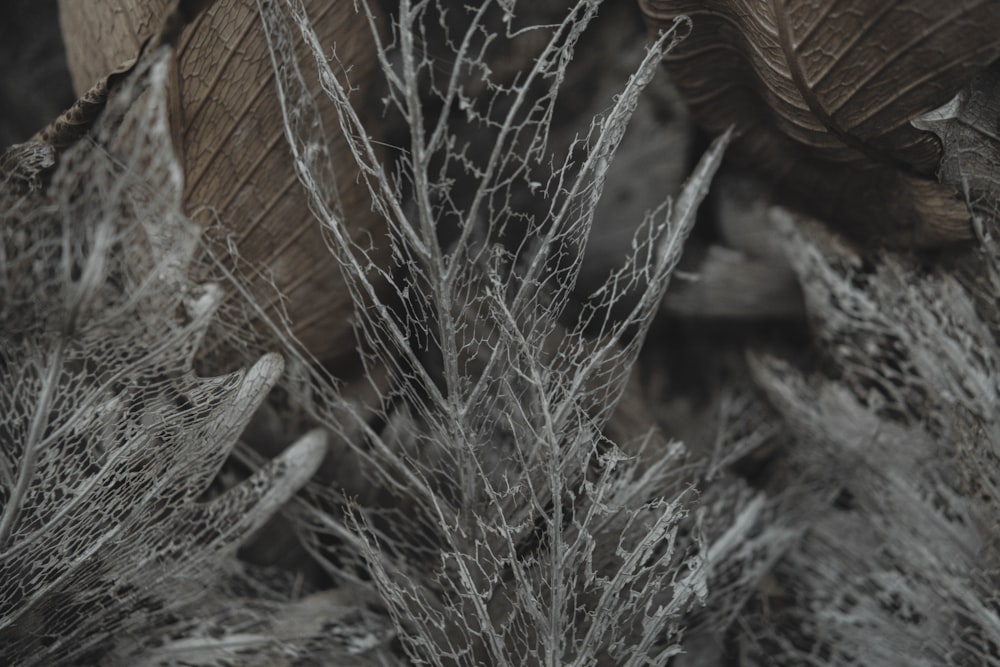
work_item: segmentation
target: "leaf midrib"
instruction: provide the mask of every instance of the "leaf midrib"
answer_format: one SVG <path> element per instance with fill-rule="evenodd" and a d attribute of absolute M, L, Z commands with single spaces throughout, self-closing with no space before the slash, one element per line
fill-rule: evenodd
<path fill-rule="evenodd" d="M 796 89 L 809 108 L 827 129 L 847 146 L 856 150 L 874 162 L 891 166 L 915 176 L 922 177 L 912 166 L 863 141 L 842 128 L 827 110 L 807 80 L 797 48 L 793 41 L 785 5 L 788 0 L 770 0 L 771 11 L 778 30 L 778 38 L 789 74 Z M 817 24 L 823 21 L 834 3 L 826 6 L 823 15 L 817 20 Z"/>

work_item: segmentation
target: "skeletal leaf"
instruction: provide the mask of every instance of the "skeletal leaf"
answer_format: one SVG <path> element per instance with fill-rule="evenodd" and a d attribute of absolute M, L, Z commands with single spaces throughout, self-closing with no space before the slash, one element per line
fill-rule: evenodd
<path fill-rule="evenodd" d="M 750 490 L 718 500 L 742 510 L 693 526 L 686 448 L 652 433 L 650 420 L 634 402 L 613 418 L 638 354 L 729 137 L 719 137 L 674 201 L 661 205 L 636 226 L 626 255 L 566 326 L 561 322 L 582 263 L 578 252 L 587 239 L 625 128 L 674 35 L 666 34 L 653 44 L 605 113 L 594 119 L 565 161 L 555 151 L 556 101 L 575 47 L 599 11 L 598 2 L 581 0 L 544 28 L 521 27 L 513 5 L 482 3 L 481 10 L 501 10 L 521 34 L 543 29 L 544 45 L 528 70 L 502 84 L 483 72 L 483 46 L 514 32 L 492 32 L 478 13 L 448 39 L 449 58 L 435 57 L 425 36 L 449 14 L 451 2 L 400 2 L 382 65 L 391 88 L 387 98 L 412 129 L 395 177 L 372 179 L 410 273 L 394 285 L 404 318 L 386 318 L 387 307 L 360 312 L 359 325 L 373 331 L 372 354 L 397 367 L 394 410 L 385 412 L 380 432 L 366 425 L 363 440 L 338 455 L 351 475 L 343 485 L 312 485 L 296 516 L 309 549 L 334 577 L 355 581 L 360 566 L 395 623 L 401 649 L 412 663 L 436 665 L 667 665 L 681 649 L 680 621 L 704 599 L 716 572 L 728 583 L 725 599 L 737 605 L 786 542 L 771 526 L 770 503 Z M 313 139 L 301 105 L 313 94 L 295 74 L 294 53 L 275 47 L 294 148 L 317 191 L 322 191 L 322 164 L 314 166 L 308 148 Z M 295 2 L 260 2 L 277 46 L 285 30 L 311 31 Z M 492 135 L 486 153 L 467 150 L 460 129 L 442 109 L 455 108 Z M 362 293 L 371 290 L 363 263 L 343 262 L 350 287 Z M 470 70 L 485 81 L 482 97 L 465 98 L 464 75 Z M 539 215 L 523 216 L 520 196 L 534 197 Z M 439 230 L 457 220 L 456 238 L 444 246 Z M 424 76 L 432 81 L 427 107 L 420 104 Z M 358 153 L 373 163 L 369 144 L 358 142 Z M 468 174 L 464 183 L 453 178 L 449 164 Z M 498 241 L 507 236 L 521 247 L 508 249 Z M 343 89 L 325 92 L 342 104 Z M 319 415 L 333 430 L 339 420 Z"/>
<path fill-rule="evenodd" d="M 337 267 L 326 248 L 321 227 L 310 212 L 286 144 L 271 62 L 255 4 L 230 0 L 220 0 L 203 12 L 180 34 L 170 87 L 172 133 L 186 178 L 183 205 L 185 212 L 209 230 L 214 249 L 242 274 L 256 275 L 253 290 L 270 316 L 287 318 L 295 335 L 316 356 L 327 361 L 351 356 L 355 344 L 350 322 L 352 304 Z M 75 87 L 81 93 L 121 63 L 134 58 L 147 37 L 159 29 L 164 16 L 176 5 L 168 0 L 115 2 L 105 0 L 83 3 L 65 0 L 60 3 L 62 25 Z M 305 3 L 319 37 L 339 58 L 337 74 L 353 85 L 352 104 L 364 105 L 376 54 L 366 20 L 349 1 Z M 352 237 L 365 247 L 380 244 L 383 227 L 373 212 L 358 169 L 339 130 L 337 111 L 326 104 L 319 113 L 324 141 L 312 149 L 331 153 L 336 185 L 332 206 Z M 317 91 L 320 86 L 314 72 L 305 75 Z"/>
<path fill-rule="evenodd" d="M 160 49 L 113 102 L 133 110 L 122 126 L 95 128 L 100 146 L 83 140 L 63 154 L 48 186 L 23 193 L 0 185 L 0 494 L 0 663 L 13 665 L 134 664 L 133 659 L 109 660 L 111 654 L 128 655 L 161 624 L 192 616 L 245 537 L 262 525 L 315 472 L 325 452 L 325 434 L 314 430 L 239 485 L 206 502 L 203 497 L 253 413 L 281 374 L 284 363 L 277 355 L 265 355 L 247 368 L 215 378 L 195 374 L 191 363 L 223 296 L 218 286 L 194 284 L 187 278 L 198 230 L 179 213 L 180 179 L 165 116 L 166 49 Z M 140 78 L 146 86 L 140 101 L 136 84 Z"/>
<path fill-rule="evenodd" d="M 348 667 L 385 666 L 399 664 L 386 652 L 377 650 L 393 637 L 385 620 L 366 610 L 361 603 L 368 601 L 354 589 L 332 589 L 292 599 L 287 591 L 294 585 L 286 580 L 256 582 L 262 573 L 237 571 L 223 582 L 219 594 L 206 602 L 203 613 L 196 619 L 183 619 L 163 628 L 160 635 L 150 635 L 146 651 L 118 656 L 119 663 L 137 667 L 156 667 L 197 664 L 206 667 L 223 667 L 236 664 L 246 667 L 272 667 L 276 665 L 311 664 L 327 664 Z"/>
<path fill-rule="evenodd" d="M 779 0 L 763 3 L 752 0 L 639 0 L 653 28 L 668 25 L 677 15 L 688 14 L 693 25 L 690 37 L 664 60 L 669 71 L 705 127 L 716 133 L 734 123 L 741 138 L 736 149 L 759 164 L 780 186 L 791 202 L 855 235 L 898 244 L 932 245 L 971 237 L 969 214 L 952 189 L 933 180 L 942 153 L 936 137 L 910 126 L 910 120 L 946 102 L 1000 53 L 1000 3 L 978 0 L 941 3 L 930 0 L 897 0 L 877 3 L 866 0 Z"/>

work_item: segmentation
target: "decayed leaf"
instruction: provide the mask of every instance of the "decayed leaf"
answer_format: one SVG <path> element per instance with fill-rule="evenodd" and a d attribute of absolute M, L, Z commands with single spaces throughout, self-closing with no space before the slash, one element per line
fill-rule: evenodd
<path fill-rule="evenodd" d="M 936 133 L 943 142 L 943 154 L 939 178 L 959 189 L 963 193 L 974 213 L 986 220 L 1000 220 L 1000 65 L 994 65 L 982 73 L 964 90 L 943 106 L 912 121 L 915 127 Z"/>
<path fill-rule="evenodd" d="M 602 435 L 660 302 L 728 135 L 714 145 L 676 201 L 644 217 L 622 262 L 565 328 L 560 322 L 581 265 L 577 249 L 589 235 L 608 171 L 642 91 L 658 69 L 662 50 L 671 46 L 671 33 L 654 44 L 606 113 L 595 120 L 567 163 L 552 154 L 555 101 L 578 40 L 599 10 L 597 0 L 581 0 L 545 31 L 551 35 L 531 67 L 509 83 L 497 85 L 487 71 L 484 97 L 464 98 L 463 74 L 483 71 L 482 46 L 510 34 L 490 32 L 479 15 L 449 38 L 450 59 L 435 58 L 423 37 L 447 12 L 442 2 L 400 2 L 384 58 L 389 104 L 405 117 L 412 134 L 396 178 L 372 179 L 410 273 L 395 285 L 403 318 L 386 317 L 387 308 L 369 308 L 359 315 L 360 325 L 374 332 L 372 352 L 394 370 L 393 410 L 339 457 L 355 475 L 344 484 L 312 486 L 296 517 L 309 549 L 338 578 L 371 582 L 396 625 L 401 650 L 412 663 L 435 665 L 666 665 L 679 650 L 681 620 L 706 591 L 707 575 L 731 555 L 763 512 L 742 512 L 714 546 L 702 548 L 701 531 L 690 528 L 689 485 L 683 447 L 649 435 L 649 423 L 613 429 L 628 442 L 613 445 Z M 275 47 L 295 152 L 321 194 L 323 165 L 309 154 L 308 91 L 293 66 L 295 54 Z M 276 46 L 287 29 L 311 33 L 295 2 L 262 2 Z M 469 122 L 491 129 L 493 141 L 484 155 L 466 148 L 456 125 L 438 109 L 463 109 Z M 351 289 L 369 291 L 365 262 L 344 262 Z M 522 215 L 513 201 L 522 189 L 540 205 L 538 217 Z M 495 242 L 516 227 L 528 229 L 516 254 Z M 438 231 L 460 220 L 457 238 L 444 247 Z M 431 105 L 420 105 L 424 76 L 432 77 Z M 358 153 L 379 170 L 370 145 L 359 142 Z M 464 185 L 452 178 L 449 166 L 462 167 L 470 175 Z M 635 294 L 619 319 L 608 315 Z M 498 3 L 515 26 L 514 6 Z M 337 429 L 337 420 L 316 411 L 323 423 Z M 338 104 L 346 91 L 326 90 Z"/>
<path fill-rule="evenodd" d="M 811 528 L 775 569 L 775 578 L 782 583 L 779 604 L 767 600 L 742 618 L 753 639 L 747 646 L 752 665 L 924 666 L 995 665 L 1000 632 L 996 593 L 996 456 L 999 440 L 1000 355 L 994 327 L 983 317 L 974 297 L 947 266 L 924 266 L 906 254 L 882 251 L 867 254 L 815 223 L 775 209 L 772 216 L 802 284 L 818 347 L 825 359 L 821 369 L 801 369 L 794 363 L 763 354 L 752 355 L 752 372 L 796 435 L 795 457 L 841 491 L 837 505 L 813 517 Z M 995 264 L 979 270 L 996 276 Z"/>
<path fill-rule="evenodd" d="M 217 286 L 192 283 L 187 276 L 197 230 L 179 214 L 180 180 L 164 112 L 167 49 L 158 49 L 133 77 L 112 103 L 133 109 L 123 125 L 99 122 L 95 132 L 102 149 L 81 141 L 64 153 L 47 187 L 22 194 L 0 184 L 0 446 L 0 665 L 136 664 L 134 651 L 162 625 L 198 617 L 200 605 L 242 541 L 272 516 L 318 467 L 325 452 L 325 434 L 314 430 L 239 485 L 207 501 L 204 496 L 250 418 L 283 371 L 278 355 L 265 355 L 243 370 L 216 377 L 195 375 L 191 364 L 222 296 Z M 136 83 L 147 84 L 140 101 Z"/>
<path fill-rule="evenodd" d="M 938 139 L 909 125 L 913 118 L 944 103 L 1000 54 L 1000 4 L 992 0 L 963 0 L 953 3 L 919 0 L 876 2 L 863 0 L 785 0 L 763 3 L 756 0 L 639 0 L 653 27 L 667 26 L 678 15 L 687 14 L 693 22 L 691 36 L 664 60 L 673 78 L 708 130 L 718 132 L 734 123 L 741 138 L 736 148 L 757 162 L 780 184 L 792 202 L 856 235 L 897 244 L 930 245 L 971 237 L 968 211 L 951 189 L 932 180 L 942 154 Z"/>
<path fill-rule="evenodd" d="M 180 35 L 170 92 L 174 141 L 185 173 L 184 210 L 201 224 L 213 228 L 215 247 L 243 272 L 262 272 L 255 292 L 273 316 L 285 310 L 294 333 L 313 354 L 327 361 L 352 354 L 354 339 L 350 324 L 351 301 L 336 264 L 325 247 L 320 225 L 310 212 L 287 148 L 271 62 L 255 3 L 219 0 L 194 20 Z M 176 4 L 168 0 L 97 0 L 85 3 L 64 0 L 59 4 L 69 63 L 77 92 L 83 92 L 121 63 L 135 58 L 145 38 L 159 30 L 164 16 Z M 356 90 L 351 99 L 360 105 L 364 101 L 376 55 L 367 23 L 350 2 L 314 0 L 306 3 L 321 41 L 335 51 Z M 313 148 L 332 153 L 338 201 L 332 203 L 353 237 L 363 246 L 380 243 L 384 227 L 372 211 L 366 189 L 358 183 L 360 174 L 339 130 L 336 110 L 328 104 L 320 110 L 326 142 Z M 306 75 L 318 91 L 319 85 L 314 73 Z"/>
<path fill-rule="evenodd" d="M 143 56 L 154 53 L 161 46 L 174 45 L 184 27 L 193 20 L 204 3 L 192 0 L 186 3 L 174 2 L 168 7 L 159 27 L 139 48 L 137 54 L 94 82 L 71 106 L 25 142 L 7 147 L 0 156 L 0 181 L 17 191 L 36 190 L 51 176 L 56 164 L 57 155 L 69 148 L 93 130 L 117 88 L 135 72 Z"/>

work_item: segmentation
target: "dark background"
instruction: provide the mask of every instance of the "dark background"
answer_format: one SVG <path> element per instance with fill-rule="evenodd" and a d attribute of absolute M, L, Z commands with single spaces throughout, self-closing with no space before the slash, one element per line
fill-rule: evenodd
<path fill-rule="evenodd" d="M 58 19 L 57 0 L 5 0 L 0 5 L 0 148 L 24 141 L 73 103 L 74 97 L 67 68 Z"/>

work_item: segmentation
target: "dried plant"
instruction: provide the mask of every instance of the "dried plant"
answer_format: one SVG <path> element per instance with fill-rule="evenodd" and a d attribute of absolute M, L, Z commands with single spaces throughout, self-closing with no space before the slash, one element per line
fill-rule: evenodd
<path fill-rule="evenodd" d="M 203 496 L 254 411 L 282 371 L 282 360 L 275 355 L 264 356 L 246 370 L 219 377 L 198 377 L 192 370 L 193 356 L 222 293 L 217 286 L 191 284 L 186 273 L 198 236 L 178 210 L 181 176 L 170 148 L 164 108 L 164 50 L 149 60 L 113 104 L 112 111 L 129 107 L 138 112 L 121 128 L 110 121 L 63 156 L 49 184 L 23 194 L 12 180 L 2 184 L 3 223 L 0 227 L 0 364 L 4 377 L 0 394 L 0 627 L 0 654 L 5 664 L 89 664 L 117 653 L 125 664 L 173 618 L 198 608 L 219 577 L 231 569 L 234 550 L 313 474 L 325 451 L 325 437 L 318 432 L 308 435 L 237 487 L 211 500 Z M 134 105 L 140 81 L 149 85 L 143 103 Z"/>
<path fill-rule="evenodd" d="M 402 3 L 387 34 L 372 9 L 365 9 L 391 104 L 409 128 L 406 148 L 385 158 L 351 101 L 350 71 L 331 60 L 302 4 L 260 2 L 258 8 L 274 65 L 291 158 L 354 302 L 368 304 L 355 319 L 370 382 L 387 369 L 393 392 L 382 397 L 381 429 L 287 338 L 283 347 L 292 372 L 280 381 L 291 408 L 339 437 L 331 482 L 314 484 L 294 512 L 306 542 L 340 586 L 300 600 L 266 585 L 267 575 L 239 568 L 231 553 L 318 467 L 324 438 L 314 431 L 248 480 L 210 501 L 203 496 L 253 411 L 282 372 L 278 356 L 253 354 L 287 334 L 279 322 L 265 338 L 244 325 L 270 318 L 255 290 L 217 260 L 180 211 L 185 190 L 167 117 L 169 43 L 147 52 L 114 88 L 104 118 L 71 149 L 39 141 L 6 154 L 4 364 L 19 380 L 5 386 L 4 460 L 3 563 L 9 588 L 3 599 L 4 655 L 12 662 L 157 662 L 294 659 L 395 661 L 384 643 L 395 634 L 410 659 L 435 663 L 663 664 L 679 651 L 684 615 L 705 599 L 706 587 L 738 533 L 760 530 L 761 501 L 738 513 L 733 528 L 692 514 L 698 472 L 680 445 L 651 434 L 617 445 L 603 435 L 726 141 L 714 146 L 675 203 L 666 202 L 641 225 L 630 258 L 572 319 L 566 311 L 605 174 L 639 95 L 678 34 L 666 32 L 609 109 L 553 168 L 547 139 L 559 88 L 576 41 L 598 10 L 597 2 L 579 2 L 557 26 L 518 26 L 510 6 L 485 4 L 460 32 L 450 61 L 433 58 L 423 38 L 444 14 L 442 6 Z M 305 67 L 315 67 L 379 214 L 388 222 L 394 266 L 387 266 L 354 240 L 337 202 L 346 184 L 338 180 Z M 466 92 L 487 80 L 488 22 L 500 18 L 504 38 L 538 31 L 544 44 L 532 66 L 473 99 Z M 450 115 L 426 116 L 429 96 L 465 117 L 458 128 L 482 127 L 495 146 L 486 156 L 466 152 Z M 199 378 L 192 368 L 215 363 L 203 351 L 224 349 L 254 365 L 220 379 Z M 614 305 L 638 287 L 642 296 L 622 320 L 611 316 Z M 456 167 L 476 184 L 468 194 L 451 190 Z M 526 192 L 541 205 L 540 215 L 514 205 Z M 307 44 L 315 61 L 299 61 L 294 43 Z M 211 273 L 224 281 L 220 287 L 193 282 Z M 390 279 L 397 293 L 386 299 L 377 285 Z M 453 240 L 439 236 L 448 224 L 459 231 Z M 305 612 L 318 621 L 297 629 Z"/>
<path fill-rule="evenodd" d="M 369 363 L 388 365 L 396 382 L 387 427 L 380 434 L 370 429 L 352 453 L 372 488 L 383 490 L 375 505 L 338 500 L 336 491 L 315 488 L 313 504 L 299 508 L 312 549 L 338 577 L 349 577 L 342 564 L 362 559 L 412 661 L 434 664 L 663 664 L 679 650 L 680 619 L 704 595 L 708 572 L 699 538 L 682 532 L 692 499 L 681 446 L 654 439 L 649 458 L 633 458 L 600 435 L 621 393 L 646 328 L 661 298 L 697 205 L 719 160 L 722 145 L 715 146 L 679 199 L 645 222 L 626 263 L 583 309 L 576 322 L 562 323 L 606 170 L 640 92 L 676 35 L 670 30 L 658 40 L 605 117 L 598 119 L 562 164 L 550 169 L 548 135 L 559 85 L 577 39 L 597 10 L 598 3 L 579 2 L 553 27 L 519 27 L 511 7 L 484 3 L 458 33 L 445 35 L 455 51 L 447 62 L 434 57 L 425 39 L 442 21 L 443 7 L 403 2 L 379 51 L 388 104 L 412 131 L 389 171 L 348 100 L 349 85 L 335 58 L 330 62 L 300 3 L 261 3 L 280 83 L 288 134 L 297 167 L 356 299 L 378 300 L 372 276 L 377 266 L 359 260 L 341 219 L 327 204 L 335 187 L 319 136 L 311 99 L 292 46 L 299 33 L 312 47 L 325 94 L 341 109 L 342 129 L 365 173 L 377 207 L 389 222 L 397 273 L 395 302 L 359 313 L 358 330 L 370 347 Z M 526 30 L 547 30 L 548 39 L 532 66 L 507 83 L 494 83 L 477 99 L 465 91 L 489 75 L 482 55 L 493 37 L 483 27 L 498 12 L 507 40 Z M 448 113 L 427 116 L 427 95 L 491 135 L 491 150 L 481 157 L 465 150 Z M 610 308 L 639 282 L 645 287 L 638 304 L 622 321 L 609 318 Z M 542 203 L 540 216 L 514 206 L 525 191 Z M 457 236 L 445 246 L 438 236 L 447 225 L 455 225 Z M 504 234 L 516 228 L 523 231 L 506 247 Z M 463 174 L 472 191 L 453 191 Z"/>
<path fill-rule="evenodd" d="M 1000 643 L 995 601 L 996 541 L 997 253 L 988 215 L 965 269 L 886 252 L 866 255 L 820 226 L 777 218 L 783 244 L 807 299 L 822 370 L 757 353 L 743 379 L 716 391 L 714 439 L 699 448 L 671 440 L 634 367 L 730 134 L 714 142 L 679 193 L 645 216 L 620 267 L 588 294 L 579 279 L 602 188 L 640 94 L 691 27 L 686 18 L 669 23 L 604 112 L 566 144 L 560 96 L 581 37 L 601 10 L 596 0 L 527 7 L 512 2 L 403 1 L 389 9 L 341 4 L 377 55 L 375 70 L 352 66 L 353 44 L 330 43 L 314 2 L 259 0 L 239 15 L 276 85 L 269 103 L 288 153 L 286 188 L 312 213 L 331 288 L 356 307 L 334 327 L 357 336 L 361 383 L 344 384 L 311 357 L 273 307 L 291 295 L 260 261 L 215 243 L 184 215 L 194 169 L 177 156 L 169 65 L 190 42 L 154 41 L 135 65 L 115 75 L 104 116 L 72 147 L 37 141 L 8 152 L 0 164 L 0 441 L 0 658 L 11 664 L 197 664 L 670 665 L 751 664 L 990 664 Z M 762 449 L 776 450 L 773 478 L 741 479 L 732 469 Z M 370 201 L 385 231 L 363 239 L 347 201 Z M 252 565 L 234 552 L 263 544 L 284 553 L 286 568 Z M 385 115 L 377 123 L 355 102 L 362 86 L 380 92 Z"/>
<path fill-rule="evenodd" d="M 757 358 L 756 375 L 799 436 L 797 454 L 804 467 L 818 470 L 840 497 L 775 569 L 781 592 L 758 608 L 762 611 L 749 633 L 751 664 L 838 665 L 942 665 L 993 664 L 1000 641 L 1000 621 L 996 605 L 996 503 L 998 330 L 981 313 L 992 313 L 995 301 L 979 302 L 977 292 L 962 283 L 959 274 L 945 266 L 927 267 L 904 255 L 882 253 L 866 256 L 813 223 L 781 219 L 791 261 L 803 284 L 820 347 L 827 356 L 827 373 L 805 372 L 772 357 Z M 983 251 L 962 256 L 993 280 L 988 293 L 997 294 L 995 257 Z"/>
<path fill-rule="evenodd" d="M 934 245 L 972 238 L 968 211 L 952 189 L 933 180 L 941 158 L 941 146 L 934 136 L 911 126 L 910 120 L 945 103 L 1000 54 L 995 36 L 1000 28 L 1000 7 L 996 3 L 968 0 L 943 5 L 932 0 L 890 0 L 878 3 L 830 2 L 819 0 L 786 0 L 765 5 L 747 0 L 713 0 L 707 3 L 682 0 L 639 0 L 653 26 L 668 24 L 679 14 L 690 15 L 695 25 L 690 39 L 668 57 L 665 64 L 702 123 L 713 133 L 735 124 L 739 138 L 734 147 L 777 182 L 787 201 L 853 235 L 900 245 Z"/>
<path fill-rule="evenodd" d="M 1000 134 L 997 130 L 1000 125 L 1000 63 L 994 63 L 944 105 L 912 121 L 914 127 L 934 132 L 941 139 L 943 152 L 939 175 L 942 181 L 950 184 L 963 194 L 973 213 L 974 222 L 980 235 L 984 236 L 992 221 L 1000 218 Z"/>
<path fill-rule="evenodd" d="M 148 40 L 163 31 L 173 15 L 180 26 L 171 60 L 172 76 L 167 83 L 172 141 L 185 175 L 181 210 L 207 230 L 204 237 L 222 263 L 246 276 L 246 283 L 271 319 L 282 319 L 309 352 L 324 362 L 339 363 L 342 376 L 348 374 L 353 361 L 354 336 L 350 325 L 351 299 L 340 283 L 340 272 L 324 247 L 320 230 L 299 187 L 286 149 L 271 63 L 255 4 L 236 0 L 94 0 L 83 4 L 70 0 L 59 3 L 69 63 L 80 96 L 125 62 L 134 62 Z M 327 45 L 336 44 L 341 58 L 351 66 L 355 88 L 350 99 L 372 134 L 379 134 L 378 118 L 369 113 L 368 94 L 374 83 L 375 52 L 365 22 L 348 1 L 310 2 L 316 36 Z M 362 244 L 385 238 L 384 224 L 372 210 L 365 188 L 340 188 L 336 204 L 348 220 L 352 236 Z M 340 184 L 358 180 L 358 169 L 337 129 L 336 108 L 325 104 L 319 113 L 327 130 L 323 142 L 334 157 L 331 165 Z M 386 261 L 373 251 L 372 257 L 382 265 Z M 310 88 L 318 89 L 318 81 L 309 79 Z"/>

